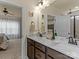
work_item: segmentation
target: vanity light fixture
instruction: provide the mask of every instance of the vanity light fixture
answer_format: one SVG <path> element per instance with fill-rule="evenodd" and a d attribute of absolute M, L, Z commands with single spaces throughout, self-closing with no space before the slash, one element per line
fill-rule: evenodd
<path fill-rule="evenodd" d="M 47 7 L 52 3 L 55 3 L 57 1 L 55 0 L 41 0 L 36 4 L 35 9 L 36 10 L 40 10 L 41 12 L 41 10 L 46 8 Z"/>
<path fill-rule="evenodd" d="M 39 4 L 43 5 L 43 0 L 42 0 L 38 2 L 37 6 L 41 5 Z"/>
<path fill-rule="evenodd" d="M 50 5 L 48 4 L 50 4 L 48 0 L 42 0 L 38 2 L 36 6 L 40 9 L 42 10 L 43 9 L 48 6 Z"/>

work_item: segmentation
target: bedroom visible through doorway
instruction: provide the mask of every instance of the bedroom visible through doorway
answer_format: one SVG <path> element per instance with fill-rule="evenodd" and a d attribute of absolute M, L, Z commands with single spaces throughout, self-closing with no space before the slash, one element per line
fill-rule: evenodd
<path fill-rule="evenodd" d="M 2 2 L 0 2 L 0 59 L 21 59 L 21 43 L 22 29 L 22 8 L 8 3 Z"/>

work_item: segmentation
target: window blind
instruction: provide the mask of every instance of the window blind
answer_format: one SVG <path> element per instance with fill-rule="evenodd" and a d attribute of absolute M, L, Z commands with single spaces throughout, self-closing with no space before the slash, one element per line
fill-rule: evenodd
<path fill-rule="evenodd" d="M 20 24 L 21 26 L 20 18 L 8 17 L 4 17 L 0 18 L 0 33 L 6 34 L 9 38 L 20 38 L 21 36 L 21 28 Z"/>

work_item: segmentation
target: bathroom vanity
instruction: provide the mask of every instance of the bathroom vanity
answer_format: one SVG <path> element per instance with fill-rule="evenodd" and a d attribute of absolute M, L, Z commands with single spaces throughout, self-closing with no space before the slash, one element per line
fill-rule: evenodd
<path fill-rule="evenodd" d="M 67 43 L 68 40 L 64 41 L 65 38 L 64 37 L 57 37 L 56 40 L 49 40 L 45 38 L 37 37 L 36 36 L 29 36 L 29 37 L 27 37 L 27 55 L 28 55 L 29 59 L 79 59 L 79 57 L 77 56 L 79 51 L 75 49 L 79 49 L 78 47 L 75 46 L 75 45 L 72 45 Z M 57 40 L 59 38 L 59 40 Z M 67 46 L 66 43 L 67 43 Z M 62 41 L 63 40 L 63 41 Z M 76 51 L 75 50 L 76 50 Z M 75 52 L 75 53 L 74 53 Z"/>

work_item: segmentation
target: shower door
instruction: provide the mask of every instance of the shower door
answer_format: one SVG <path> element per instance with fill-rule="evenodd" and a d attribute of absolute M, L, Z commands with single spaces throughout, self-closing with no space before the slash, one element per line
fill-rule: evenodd
<path fill-rule="evenodd" d="M 71 19 L 70 25 L 71 29 L 70 27 L 71 35 L 72 37 L 77 38 L 79 39 L 79 16 L 72 16 Z"/>
<path fill-rule="evenodd" d="M 75 16 L 75 34 L 76 38 L 79 38 L 79 16 Z"/>

